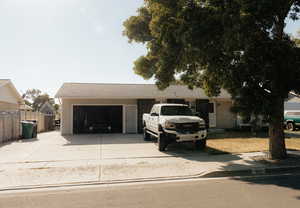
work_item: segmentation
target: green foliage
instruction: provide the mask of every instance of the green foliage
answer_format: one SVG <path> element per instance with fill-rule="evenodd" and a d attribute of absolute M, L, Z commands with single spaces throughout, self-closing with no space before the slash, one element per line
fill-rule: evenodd
<path fill-rule="evenodd" d="M 290 90 L 300 92 L 299 54 L 299 50 L 293 40 L 283 32 L 286 18 L 297 20 L 299 12 L 299 0 L 278 0 L 274 1 L 266 0 L 157 0 L 145 0 L 144 6 L 138 10 L 138 15 L 131 17 L 124 22 L 125 29 L 124 33 L 130 40 L 146 44 L 148 51 L 147 55 L 139 58 L 135 63 L 134 71 L 146 79 L 155 78 L 160 89 L 164 89 L 174 82 L 176 76 L 180 74 L 180 80 L 191 88 L 196 87 L 203 87 L 208 95 L 215 96 L 219 94 L 221 88 L 228 90 L 236 102 L 233 110 L 247 114 L 262 114 L 268 117 L 275 110 L 271 108 L 274 97 L 286 98 Z"/>
<path fill-rule="evenodd" d="M 147 45 L 148 53 L 137 60 L 133 71 L 146 79 L 153 78 L 160 89 L 164 89 L 174 82 L 179 75 L 180 81 L 190 87 L 202 87 L 208 96 L 217 96 L 222 88 L 227 90 L 231 94 L 234 101 L 233 111 L 238 112 L 245 116 L 256 115 L 262 115 L 270 124 L 270 136 L 275 142 L 270 142 L 272 157 L 277 150 L 277 158 L 282 158 L 286 156 L 283 135 L 282 123 L 283 117 L 283 104 L 290 91 L 300 93 L 300 50 L 296 45 L 300 43 L 284 33 L 286 19 L 298 20 L 300 11 L 300 0 L 175 0 L 144 0 L 144 6 L 138 10 L 138 15 L 131 17 L 124 23 L 125 29 L 124 34 L 128 37 L 130 42 L 134 41 Z"/>
<path fill-rule="evenodd" d="M 28 89 L 22 96 L 25 101 L 25 105 L 26 104 L 32 107 L 34 111 L 38 111 L 42 106 L 44 103 L 48 102 L 52 105 L 56 104 L 55 103 L 53 98 L 49 98 L 51 97 L 46 93 L 42 93 L 39 89 Z"/>
<path fill-rule="evenodd" d="M 48 102 L 52 105 L 56 104 L 54 103 L 54 99 L 49 97 L 49 95 L 45 93 L 46 94 L 42 94 L 35 98 L 35 99 L 32 104 L 33 109 L 36 111 L 40 110 L 40 109 L 44 103 Z"/>

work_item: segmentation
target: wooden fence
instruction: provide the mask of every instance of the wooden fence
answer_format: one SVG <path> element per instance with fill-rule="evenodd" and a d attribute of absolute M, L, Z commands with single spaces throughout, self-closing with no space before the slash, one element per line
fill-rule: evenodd
<path fill-rule="evenodd" d="M 39 112 L 11 111 L 0 111 L 0 144 L 5 142 L 10 141 L 16 140 L 20 138 L 22 133 L 21 121 L 36 121 L 38 125 L 38 132 L 42 132 L 54 130 L 55 127 L 54 122 L 54 116 L 50 115 L 46 115 Z"/>
<path fill-rule="evenodd" d="M 20 115 L 20 111 L 2 112 L 0 111 L 0 143 L 1 143 L 13 140 L 19 139 L 21 135 Z"/>
<path fill-rule="evenodd" d="M 21 121 L 36 121 L 38 125 L 38 132 L 42 132 L 54 130 L 54 116 L 52 115 L 48 115 L 38 112 L 31 112 L 21 111 Z"/>

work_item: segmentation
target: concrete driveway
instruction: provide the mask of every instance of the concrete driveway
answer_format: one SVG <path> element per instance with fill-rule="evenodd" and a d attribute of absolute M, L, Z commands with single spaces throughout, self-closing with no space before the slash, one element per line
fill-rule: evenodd
<path fill-rule="evenodd" d="M 104 182 L 137 180 L 196 176 L 216 169 L 235 168 L 251 164 L 245 164 L 245 158 L 235 155 L 225 155 L 211 156 L 201 151 L 195 150 L 193 146 L 183 145 L 171 145 L 167 152 L 158 152 L 155 142 L 144 142 L 141 135 L 106 134 L 98 135 L 89 135 L 61 136 L 59 132 L 40 133 L 37 139 L 19 141 L 7 144 L 0 147 L 0 189 L 15 187 L 58 184 L 89 182 Z"/>

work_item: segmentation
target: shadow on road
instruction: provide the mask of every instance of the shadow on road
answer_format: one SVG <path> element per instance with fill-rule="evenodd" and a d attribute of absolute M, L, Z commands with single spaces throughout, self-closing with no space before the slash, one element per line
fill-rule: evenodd
<path fill-rule="evenodd" d="M 296 190 L 300 190 L 300 172 L 299 170 L 277 169 L 277 171 L 275 170 L 269 172 L 271 173 L 267 173 L 268 176 L 261 175 L 263 177 L 240 177 L 234 178 L 231 180 L 235 180 L 242 181 L 249 184 L 275 186 L 283 187 Z M 238 169 L 256 168 L 257 170 L 257 164 L 262 164 L 264 168 L 265 166 L 266 168 L 279 167 L 283 167 L 300 165 L 300 156 L 290 155 L 289 156 L 286 160 L 278 161 L 272 161 L 272 162 L 264 160 L 252 162 L 248 161 L 246 165 L 239 165 Z M 228 165 L 223 167 L 224 170 L 228 169 Z M 295 197 L 300 200 L 300 196 Z M 256 176 L 261 174 L 259 173 L 259 171 Z"/>

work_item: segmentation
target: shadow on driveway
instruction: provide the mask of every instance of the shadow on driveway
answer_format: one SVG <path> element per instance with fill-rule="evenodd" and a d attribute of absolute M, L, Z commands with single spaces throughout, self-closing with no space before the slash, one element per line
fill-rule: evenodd
<path fill-rule="evenodd" d="M 67 140 L 68 143 L 64 145 L 97 145 L 102 144 L 100 145 L 113 144 L 132 144 L 149 143 L 144 141 L 143 142 L 142 136 L 139 134 L 80 134 L 76 135 L 67 135 L 62 137 Z"/>

